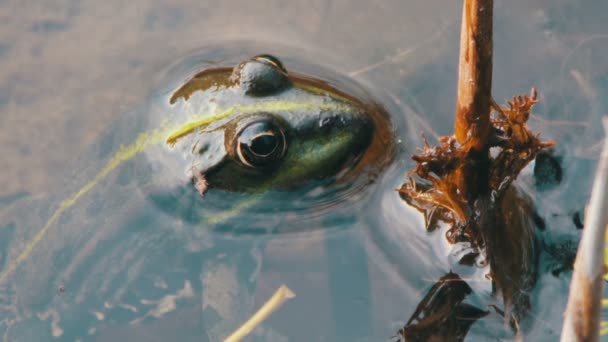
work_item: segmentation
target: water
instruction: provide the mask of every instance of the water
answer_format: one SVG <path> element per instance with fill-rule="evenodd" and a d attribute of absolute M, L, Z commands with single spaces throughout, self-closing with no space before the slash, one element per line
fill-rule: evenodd
<path fill-rule="evenodd" d="M 239 302 L 223 329 L 232 331 L 285 282 L 297 295 L 252 334 L 255 341 L 386 341 L 409 317 L 422 297 L 435 281 L 449 271 L 450 262 L 441 236 L 424 233 L 421 216 L 402 202 L 394 191 L 413 164 L 408 158 L 421 143 L 418 134 L 423 130 L 431 138 L 451 131 L 455 97 L 460 4 L 441 1 L 316 1 L 285 4 L 279 1 L 202 3 L 198 2 L 96 2 L 58 1 L 51 3 L 4 1 L 0 13 L 0 178 L 0 261 L 5 267 L 39 231 L 63 199 L 88 181 L 103 161 L 103 150 L 120 144 L 107 136 L 109 129 L 148 104 L 153 90 L 162 88 L 172 64 L 200 48 L 239 39 L 296 47 L 300 58 L 330 66 L 364 84 L 387 106 L 400 142 L 399 155 L 365 191 L 337 208 L 336 213 L 307 217 L 292 215 L 271 223 L 297 225 L 299 233 L 267 237 L 218 238 L 211 247 L 209 234 L 169 215 L 163 215 L 128 181 L 134 172 L 128 166 L 115 173 L 108 186 L 92 192 L 57 222 L 43 241 L 0 290 L 0 331 L 8 341 L 48 340 L 53 333 L 63 341 L 84 340 L 206 340 L 213 312 L 203 310 L 204 295 L 202 289 L 215 274 L 218 279 L 256 279 L 245 284 L 247 291 L 226 285 L 214 298 L 232 293 Z M 603 59 L 608 51 L 608 28 L 602 23 L 606 5 L 599 1 L 539 1 L 495 2 L 495 29 L 494 96 L 497 102 L 535 86 L 542 92 L 531 126 L 561 144 L 555 150 L 563 158 L 564 178 L 560 186 L 541 192 L 534 188 L 530 168 L 523 173 L 519 184 L 531 194 L 547 224 L 546 241 L 578 237 L 570 215 L 584 208 L 601 140 L 600 116 L 605 114 L 608 69 Z M 553 340 L 559 334 L 569 273 L 556 277 L 544 272 L 533 293 L 533 311 L 524 324 L 527 340 Z M 473 325 L 468 340 L 495 338 L 514 339 L 495 314 Z M 488 284 L 479 284 L 474 302 L 488 304 Z M 234 225 L 252 218 L 239 216 Z M 209 194 L 227 201 L 221 194 Z"/>

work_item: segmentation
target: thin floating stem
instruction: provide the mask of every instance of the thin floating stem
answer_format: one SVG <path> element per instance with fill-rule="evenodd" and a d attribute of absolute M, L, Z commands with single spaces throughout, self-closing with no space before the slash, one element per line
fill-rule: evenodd
<path fill-rule="evenodd" d="M 227 338 L 223 342 L 238 342 L 245 337 L 282 305 L 286 300 L 296 297 L 295 293 L 285 285 L 282 285 L 266 303 L 248 320 L 238 329 Z"/>

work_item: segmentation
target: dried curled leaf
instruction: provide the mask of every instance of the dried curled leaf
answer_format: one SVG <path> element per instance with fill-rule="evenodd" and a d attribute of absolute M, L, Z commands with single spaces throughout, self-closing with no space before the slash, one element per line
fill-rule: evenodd
<path fill-rule="evenodd" d="M 471 264 L 464 259 L 481 255 L 490 265 L 490 273 L 496 292 L 501 294 L 505 306 L 503 315 L 516 331 L 520 320 L 529 309 L 529 291 L 535 283 L 538 258 L 534 227 L 535 211 L 529 200 L 510 186 L 522 169 L 544 149 L 555 143 L 541 141 L 538 135 L 526 127 L 534 104 L 538 102 L 538 94 L 533 88 L 530 96 L 516 96 L 505 106 L 498 106 L 492 100 L 491 126 L 493 134 L 487 143 L 487 150 L 480 155 L 478 150 L 473 152 L 466 142 L 459 144 L 454 136 L 440 137 L 438 146 L 431 146 L 423 135 L 424 145 L 412 158 L 417 163 L 408 180 L 399 190 L 402 198 L 425 215 L 427 230 L 432 231 L 441 222 L 447 223 L 446 239 L 451 243 L 463 242 L 470 244 L 474 251 L 461 259 L 460 264 Z M 426 334 L 425 326 L 445 325 L 454 313 L 443 316 L 435 314 L 431 317 L 442 317 L 441 322 L 429 321 L 430 317 L 409 322 L 399 335 L 405 339 Z M 451 311 L 456 305 L 446 305 Z M 470 188 L 471 184 L 480 187 L 475 189 Z M 478 178 L 470 179 L 472 173 Z M 462 183 L 463 178 L 471 181 Z M 472 196 L 471 191 L 478 191 Z"/>
<path fill-rule="evenodd" d="M 431 146 L 423 134 L 424 145 L 412 159 L 417 163 L 415 169 L 410 172 L 411 178 L 398 190 L 405 201 L 425 214 L 427 221 L 427 229 L 432 230 L 437 219 L 453 224 L 447 235 L 449 242 L 469 241 L 478 246 L 485 246 L 476 221 L 476 211 L 467 194 L 467 189 L 460 188 L 457 179 L 462 178 L 459 173 L 467 168 L 476 167 L 466 143 L 460 145 L 454 136 L 440 137 L 438 146 Z M 487 181 L 484 191 L 492 195 L 493 200 L 499 201 L 520 172 L 542 149 L 555 145 L 552 141 L 545 142 L 540 140 L 539 135 L 531 131 L 527 126 L 533 106 L 538 102 L 538 92 L 533 87 L 529 95 L 516 96 L 504 106 L 499 106 L 492 100 L 491 122 L 494 133 L 489 142 L 488 149 L 492 151 L 487 168 Z"/>

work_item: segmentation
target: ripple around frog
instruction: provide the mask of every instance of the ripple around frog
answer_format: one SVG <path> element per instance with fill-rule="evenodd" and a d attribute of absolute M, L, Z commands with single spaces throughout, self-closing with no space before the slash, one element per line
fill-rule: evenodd
<path fill-rule="evenodd" d="M 1 274 L 3 304 L 13 312 L 2 312 L 1 321 L 13 325 L 10 336 L 47 336 L 47 326 L 59 324 L 65 331 L 53 330 L 52 334 L 62 334 L 64 339 L 87 335 L 86 328 L 92 326 L 101 329 L 109 325 L 99 318 L 124 305 L 130 320 L 148 317 L 126 307 L 147 298 L 153 293 L 181 292 L 185 280 L 198 278 L 204 260 L 214 260 L 222 250 L 233 253 L 230 262 L 238 262 L 251 246 L 251 235 L 294 233 L 305 236 L 315 230 L 348 229 L 357 218 L 374 188 L 370 186 L 394 157 L 393 132 L 386 117 L 374 118 L 382 122 L 379 140 L 368 149 L 353 171 L 323 181 L 311 182 L 295 191 L 274 190 L 254 195 L 216 190 L 210 191 L 202 198 L 190 187 L 174 186 L 184 179 L 164 177 L 166 170 L 157 173 L 155 149 L 162 145 L 167 130 L 157 128 L 147 131 L 149 114 L 165 107 L 172 89 L 183 80 L 165 83 L 165 77 L 188 74 L 201 68 L 201 61 L 230 56 L 229 62 L 241 60 L 261 51 L 268 51 L 283 57 L 289 54 L 251 44 L 247 49 L 237 43 L 235 48 L 222 48 L 199 51 L 169 69 L 159 79 L 167 86 L 152 94 L 142 108 L 124 115 L 85 157 L 86 166 L 79 160 L 73 169 L 76 176 L 69 181 L 76 186 L 62 200 L 49 202 L 51 216 L 31 217 L 22 208 L 17 230 Z M 314 67 L 295 58 L 283 58 L 289 69 L 309 74 L 321 70 L 325 80 L 338 88 L 353 87 L 355 96 L 364 99 L 370 98 L 364 91 L 323 68 Z M 150 291 L 142 287 L 148 277 L 156 277 L 169 283 Z M 77 311 L 83 309 L 94 310 L 95 315 L 78 318 Z M 193 267 L 174 269 L 176 262 L 192 263 Z M 199 222 L 203 217 L 210 217 L 206 227 Z M 60 295 L 55 294 L 55 286 L 63 289 Z M 171 207 L 179 202 L 178 211 Z M 195 292 L 200 290 L 199 285 L 194 285 Z"/>
<path fill-rule="evenodd" d="M 321 225 L 314 221 L 326 215 L 338 216 L 341 211 L 346 215 L 352 215 L 357 203 L 362 201 L 369 192 L 369 186 L 383 169 L 395 158 L 394 132 L 386 112 L 366 91 L 353 81 L 325 67 L 312 64 L 298 58 L 290 57 L 294 51 L 280 53 L 275 45 L 270 51 L 280 56 L 290 72 L 300 77 L 313 77 L 353 96 L 368 108 L 377 128 L 371 145 L 359 159 L 344 166 L 338 174 L 323 180 L 314 180 L 293 189 L 275 189 L 263 190 L 257 193 L 235 193 L 214 189 L 201 198 L 185 178 L 181 167 L 174 167 L 174 156 L 170 156 L 165 147 L 155 147 L 144 150 L 144 161 L 139 163 L 137 175 L 141 191 L 145 192 L 148 199 L 164 212 L 188 223 L 216 226 L 215 232 L 234 236 L 304 232 L 317 229 L 328 229 L 332 224 Z M 179 75 L 191 75 L 208 67 L 234 66 L 259 51 L 267 51 L 258 46 L 236 43 L 221 49 L 208 49 L 196 52 L 170 67 L 165 74 L 173 80 Z M 166 111 L 193 111 L 189 103 L 177 103 L 170 107 L 167 102 L 174 92 L 166 87 L 153 96 L 156 108 L 150 108 L 152 122 L 162 122 Z M 163 81 L 171 90 L 180 87 L 182 82 Z M 284 214 L 284 220 L 276 220 L 271 224 L 269 214 L 275 219 L 278 213 Z M 290 49 L 278 47 L 280 51 Z M 207 62 L 212 57 L 214 62 Z"/>

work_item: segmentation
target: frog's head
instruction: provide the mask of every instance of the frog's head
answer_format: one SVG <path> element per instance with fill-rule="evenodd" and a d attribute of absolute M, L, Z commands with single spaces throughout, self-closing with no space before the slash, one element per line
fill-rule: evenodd
<path fill-rule="evenodd" d="M 342 178 L 352 171 L 372 144 L 378 131 L 378 123 L 386 119 L 378 106 L 364 102 L 323 82 L 295 73 L 289 73 L 278 59 L 269 55 L 259 55 L 239 64 L 233 68 L 212 68 L 200 72 L 173 93 L 170 102 L 178 111 L 178 122 L 184 123 L 175 127 L 166 140 L 172 151 L 180 152 L 185 163 L 180 166 L 189 176 L 198 190 L 202 193 L 209 187 L 233 191 L 254 191 L 261 188 L 284 189 L 315 179 L 328 179 L 334 176 Z"/>

